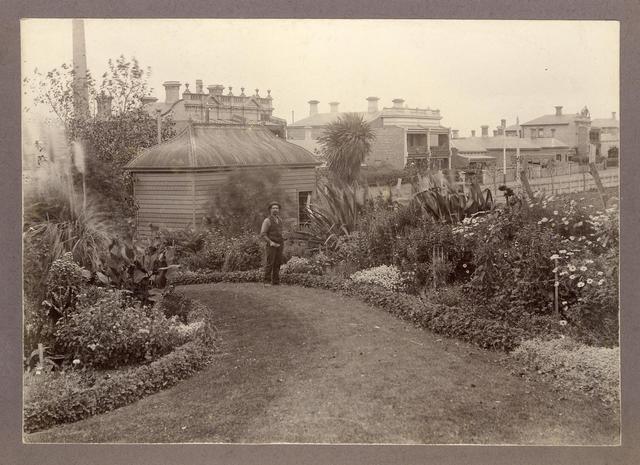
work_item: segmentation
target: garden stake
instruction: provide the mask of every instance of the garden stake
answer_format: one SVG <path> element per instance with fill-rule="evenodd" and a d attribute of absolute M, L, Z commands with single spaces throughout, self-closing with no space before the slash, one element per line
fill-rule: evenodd
<path fill-rule="evenodd" d="M 558 258 L 554 258 L 554 273 L 555 277 L 554 282 L 554 309 L 556 317 L 559 318 L 559 307 L 558 303 L 559 299 L 559 292 L 558 269 Z"/>

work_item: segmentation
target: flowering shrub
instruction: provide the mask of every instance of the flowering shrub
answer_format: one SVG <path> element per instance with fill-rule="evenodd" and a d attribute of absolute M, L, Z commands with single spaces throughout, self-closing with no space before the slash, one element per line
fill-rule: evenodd
<path fill-rule="evenodd" d="M 402 291 L 406 286 L 408 281 L 413 277 L 411 273 L 402 273 L 394 266 L 381 265 L 381 266 L 359 271 L 351 275 L 350 279 L 357 283 L 377 285 L 389 290 L 396 291 Z"/>
<path fill-rule="evenodd" d="M 306 258 L 302 258 L 294 256 L 290 258 L 288 262 L 284 264 L 281 268 L 281 273 L 305 273 L 319 275 L 323 273 L 322 267 L 312 260 Z"/>
<path fill-rule="evenodd" d="M 620 375 L 619 370 L 620 353 L 619 348 L 592 347 L 576 342 L 569 338 L 548 340 L 535 339 L 524 342 L 511 354 L 528 367 L 537 371 L 564 389 L 574 389 L 588 392 L 596 395 L 606 402 L 611 403 L 618 402 L 619 398 Z"/>
<path fill-rule="evenodd" d="M 184 341 L 179 336 L 176 330 L 176 321 L 167 319 L 157 306 L 148 308 L 136 305 L 121 291 L 116 291 L 89 307 L 79 309 L 66 320 L 60 320 L 56 326 L 56 348 L 87 366 L 98 368 L 110 368 L 153 360 L 167 353 Z"/>

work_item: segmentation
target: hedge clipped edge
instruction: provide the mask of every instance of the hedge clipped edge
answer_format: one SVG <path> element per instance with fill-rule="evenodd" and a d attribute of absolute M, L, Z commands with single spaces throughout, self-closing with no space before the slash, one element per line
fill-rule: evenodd
<path fill-rule="evenodd" d="M 93 387 L 68 395 L 24 406 L 24 431 L 30 433 L 51 427 L 57 424 L 74 422 L 119 408 L 149 395 L 170 387 L 187 378 L 207 365 L 211 358 L 211 350 L 214 336 L 208 326 L 206 332 L 197 339 L 186 343 L 159 359 L 150 363 L 100 381 Z M 205 310 L 202 304 L 194 301 L 194 309 L 202 314 Z"/>
<path fill-rule="evenodd" d="M 428 329 L 436 333 L 466 341 L 487 349 L 509 351 L 516 347 L 525 337 L 524 330 L 499 321 L 488 319 L 474 314 L 467 309 L 425 302 L 417 297 L 411 295 L 384 289 L 374 285 L 360 284 L 347 280 L 333 277 L 305 274 L 288 273 L 281 275 L 281 283 L 330 290 L 351 297 L 356 297 L 369 304 L 382 309 L 421 328 Z M 260 282 L 263 278 L 260 270 L 235 272 L 186 272 L 176 276 L 172 283 L 178 285 L 201 284 L 223 282 Z M 494 334 L 489 341 L 487 334 Z"/>

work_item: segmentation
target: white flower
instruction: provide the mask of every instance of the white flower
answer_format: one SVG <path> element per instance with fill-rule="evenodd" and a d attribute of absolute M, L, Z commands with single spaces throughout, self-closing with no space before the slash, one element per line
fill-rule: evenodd
<path fill-rule="evenodd" d="M 76 359 L 78 358 L 74 359 L 72 363 L 75 365 L 77 365 L 81 363 L 80 359 Z"/>
<path fill-rule="evenodd" d="M 575 238 L 575 236 L 571 236 L 570 235 L 569 240 L 573 241 Z"/>
<path fill-rule="evenodd" d="M 561 276 L 563 276 L 568 274 L 568 273 L 567 271 L 563 271 L 558 274 Z"/>
<path fill-rule="evenodd" d="M 465 268 L 467 267 L 467 264 L 463 264 L 462 267 Z"/>
<path fill-rule="evenodd" d="M 560 320 L 559 323 L 561 326 L 565 326 L 567 325 L 567 321 L 565 320 Z"/>
<path fill-rule="evenodd" d="M 598 281 L 598 285 L 602 285 L 603 284 L 605 280 L 603 279 L 602 279 Z"/>
<path fill-rule="evenodd" d="M 568 271 L 574 272 L 572 271 L 576 271 L 576 267 L 573 265 L 569 265 L 568 269 L 570 270 Z"/>
<path fill-rule="evenodd" d="M 580 269 L 580 271 L 587 271 L 587 267 L 585 266 L 581 266 Z"/>
<path fill-rule="evenodd" d="M 540 221 L 544 223 L 544 222 L 548 222 L 549 220 L 548 218 L 544 217 L 540 220 Z"/>
<path fill-rule="evenodd" d="M 587 284 L 591 284 L 593 283 L 593 279 L 589 278 L 586 280 Z"/>
<path fill-rule="evenodd" d="M 595 262 L 594 261 L 590 259 L 587 259 L 586 262 L 587 264 L 591 264 Z"/>
<path fill-rule="evenodd" d="M 556 267 L 551 271 L 554 273 L 558 272 L 558 267 Z"/>
<path fill-rule="evenodd" d="M 572 275 L 569 276 L 569 279 L 573 280 L 574 278 L 575 280 L 576 276 L 572 274 Z"/>
<path fill-rule="evenodd" d="M 567 252 L 565 249 L 563 249 L 559 251 L 559 253 L 564 254 Z"/>
<path fill-rule="evenodd" d="M 601 271 L 598 271 L 597 274 L 598 276 L 602 276 L 605 274 Z"/>
<path fill-rule="evenodd" d="M 553 254 L 550 258 L 551 260 L 558 259 L 561 257 L 557 254 Z"/>
<path fill-rule="evenodd" d="M 584 287 L 585 283 L 581 281 L 579 282 L 578 282 L 577 286 L 580 288 Z"/>
<path fill-rule="evenodd" d="M 557 282 L 554 282 L 554 287 L 559 287 L 559 282 L 555 281 Z"/>

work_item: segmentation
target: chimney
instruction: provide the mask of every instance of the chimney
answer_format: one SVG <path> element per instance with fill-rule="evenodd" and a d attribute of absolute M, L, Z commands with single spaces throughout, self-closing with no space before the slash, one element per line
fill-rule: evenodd
<path fill-rule="evenodd" d="M 404 99 L 398 98 L 392 100 L 393 104 L 393 108 L 403 108 Z"/>
<path fill-rule="evenodd" d="M 166 96 L 165 99 L 165 103 L 171 104 L 179 100 L 179 93 L 181 85 L 180 81 L 167 81 L 162 84 L 165 88 L 165 92 Z"/>
<path fill-rule="evenodd" d="M 558 116 L 562 116 L 562 108 L 564 107 L 560 106 L 555 106 L 556 111 L 555 115 Z"/>
<path fill-rule="evenodd" d="M 158 100 L 156 97 L 150 96 L 145 96 L 141 98 L 141 101 L 143 105 L 146 105 L 154 103 Z"/>
<path fill-rule="evenodd" d="M 476 132 L 475 130 L 471 130 L 471 137 L 476 137 Z"/>
<path fill-rule="evenodd" d="M 96 98 L 97 106 L 97 118 L 101 120 L 107 119 L 111 116 L 112 112 L 111 103 L 112 105 L 112 97 L 102 93 Z"/>
<path fill-rule="evenodd" d="M 208 91 L 210 96 L 215 96 L 222 95 L 224 88 L 224 86 L 217 84 L 215 85 L 211 85 L 207 86 Z"/>
<path fill-rule="evenodd" d="M 612 112 L 612 119 L 615 120 L 616 120 L 616 112 Z"/>
<path fill-rule="evenodd" d="M 203 94 L 203 82 L 201 79 L 197 79 L 196 82 L 196 93 L 199 94 Z"/>
<path fill-rule="evenodd" d="M 330 112 L 333 113 L 338 113 L 338 110 L 339 102 L 331 102 L 329 103 L 330 107 Z"/>
<path fill-rule="evenodd" d="M 369 97 L 366 99 L 368 102 L 368 111 L 369 113 L 373 113 L 378 112 L 378 102 L 379 98 L 377 97 Z"/>
<path fill-rule="evenodd" d="M 501 135 L 501 132 L 498 130 L 493 130 L 493 137 L 498 137 L 496 136 Z"/>
<path fill-rule="evenodd" d="M 308 103 L 310 107 L 309 108 L 309 116 L 313 116 L 317 114 L 318 114 L 318 107 L 319 101 L 315 100 L 309 100 Z"/>
<path fill-rule="evenodd" d="M 502 128 L 506 128 L 506 119 L 501 119 L 501 126 Z"/>
<path fill-rule="evenodd" d="M 312 127 L 310 126 L 305 126 L 304 129 L 304 140 L 311 140 L 312 138 Z"/>
<path fill-rule="evenodd" d="M 488 137 L 488 132 L 489 126 L 487 125 L 482 125 L 481 127 L 482 133 L 482 137 Z"/>
<path fill-rule="evenodd" d="M 89 117 L 89 95 L 87 77 L 86 48 L 85 40 L 84 23 L 83 19 L 72 19 L 72 26 L 73 67 L 74 73 L 72 85 L 73 91 L 73 105 L 76 116 Z"/>
<path fill-rule="evenodd" d="M 452 132 L 452 138 L 454 139 L 458 139 L 459 137 L 459 130 L 455 129 L 453 129 Z"/>

